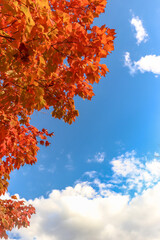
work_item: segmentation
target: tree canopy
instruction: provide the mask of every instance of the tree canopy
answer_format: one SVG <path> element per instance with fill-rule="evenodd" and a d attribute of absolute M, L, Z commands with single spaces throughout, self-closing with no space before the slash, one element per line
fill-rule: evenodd
<path fill-rule="evenodd" d="M 104 12 L 106 4 L 106 0 L 0 0 L 0 195 L 4 194 L 7 190 L 11 171 L 17 169 L 26 164 L 34 164 L 37 160 L 36 156 L 39 149 L 38 143 L 47 146 L 50 144 L 46 137 L 51 137 L 54 133 L 48 133 L 47 129 L 40 130 L 30 124 L 30 118 L 34 111 L 37 110 L 53 108 L 52 117 L 61 119 L 70 124 L 74 121 L 78 115 L 78 110 L 75 110 L 74 97 L 79 96 L 84 99 L 91 99 L 94 94 L 92 84 L 98 83 L 101 77 L 105 75 L 108 70 L 107 66 L 101 63 L 101 58 L 106 58 L 109 53 L 115 49 L 113 43 L 115 36 L 115 31 L 104 26 L 93 26 L 94 19 Z M 28 218 L 35 212 L 33 206 L 26 206 L 22 201 L 18 201 L 14 195 L 10 200 L 0 200 L 0 237 L 7 237 L 6 230 L 10 230 L 15 226 L 29 226 Z"/>

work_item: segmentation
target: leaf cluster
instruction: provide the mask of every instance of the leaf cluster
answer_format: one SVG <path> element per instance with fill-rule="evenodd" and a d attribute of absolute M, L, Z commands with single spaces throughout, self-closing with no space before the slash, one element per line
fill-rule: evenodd
<path fill-rule="evenodd" d="M 94 94 L 92 85 L 99 82 L 100 78 L 105 75 L 109 71 L 106 65 L 101 63 L 101 58 L 106 58 L 109 53 L 115 49 L 113 43 L 115 36 L 115 32 L 104 25 L 100 27 L 93 25 L 94 19 L 104 12 L 106 4 L 106 0 L 41 0 L 0 0 L 0 150 L 0 194 L 4 194 L 7 190 L 10 174 L 14 169 L 18 169 L 26 164 L 34 164 L 37 160 L 36 156 L 39 149 L 38 144 L 48 146 L 47 137 L 51 137 L 54 133 L 50 133 L 45 129 L 39 130 L 30 124 L 30 117 L 35 110 L 40 111 L 43 109 L 53 108 L 52 117 L 61 119 L 70 124 L 74 121 L 78 115 L 78 110 L 75 108 L 74 97 L 79 96 L 84 99 L 91 100 Z M 1 201 L 1 206 L 4 207 L 0 214 L 2 233 L 4 236 L 4 230 L 12 230 L 14 217 L 20 219 L 18 212 L 9 214 L 5 209 L 6 204 L 11 204 Z M 21 222 L 17 222 L 18 226 L 28 226 L 27 218 L 24 219 L 26 225 Z M 25 214 L 24 209 L 16 206 L 14 208 Z M 31 212 L 26 216 L 30 217 Z"/>

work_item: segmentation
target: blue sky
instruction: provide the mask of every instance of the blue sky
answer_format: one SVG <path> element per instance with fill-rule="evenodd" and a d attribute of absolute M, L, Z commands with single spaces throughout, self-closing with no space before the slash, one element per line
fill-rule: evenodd
<path fill-rule="evenodd" d="M 110 0 L 107 5 L 105 13 L 95 21 L 95 25 L 105 25 L 116 30 L 115 51 L 102 61 L 107 64 L 110 71 L 105 78 L 102 78 L 99 84 L 94 86 L 95 95 L 91 101 L 87 101 L 77 98 L 75 100 L 79 115 L 75 123 L 68 125 L 61 121 L 51 118 L 50 111 L 34 112 L 31 123 L 40 129 L 44 127 L 50 131 L 54 131 L 55 136 L 51 140 L 51 145 L 46 148 L 42 146 L 38 154 L 38 163 L 33 166 L 26 166 L 12 174 L 9 189 L 10 194 L 18 193 L 22 197 L 31 202 L 37 208 L 37 214 L 32 218 L 31 227 L 26 230 L 14 230 L 9 239 L 15 239 L 19 233 L 19 239 L 28 240 L 78 240 L 82 239 L 87 240 L 115 240 L 119 239 L 130 240 L 136 239 L 141 240 L 158 240 L 160 235 L 160 209 L 159 205 L 160 189 L 160 98 L 159 90 L 160 86 L 160 20 L 160 5 L 159 0 L 147 1 Z"/>

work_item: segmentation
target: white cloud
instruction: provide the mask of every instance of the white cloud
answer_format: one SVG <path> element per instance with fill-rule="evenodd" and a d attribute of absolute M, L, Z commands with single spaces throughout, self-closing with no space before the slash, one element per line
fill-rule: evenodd
<path fill-rule="evenodd" d="M 94 178 L 96 176 L 97 172 L 95 171 L 88 171 L 83 174 L 89 177 L 92 178 Z"/>
<path fill-rule="evenodd" d="M 159 161 L 155 159 L 154 158 L 151 162 L 147 162 L 146 165 L 146 169 L 150 172 L 151 176 L 153 176 L 156 180 L 158 178 L 159 180 L 160 176 L 160 161 Z"/>
<path fill-rule="evenodd" d="M 112 169 L 114 173 L 112 182 L 116 183 L 115 179 L 118 180 L 125 182 L 128 190 L 132 190 L 133 189 L 139 192 L 140 192 L 145 188 L 152 187 L 160 181 L 160 160 L 155 159 L 155 158 L 151 160 L 147 160 L 143 157 L 139 158 L 136 157 L 136 152 L 134 151 L 130 151 L 132 152 L 126 152 L 126 153 L 115 158 L 111 161 Z"/>
<path fill-rule="evenodd" d="M 137 42 L 138 46 L 141 42 L 146 42 L 148 38 L 148 35 L 146 31 L 143 26 L 142 21 L 143 20 L 140 20 L 138 16 L 134 17 L 133 17 L 130 22 L 132 26 L 133 25 L 134 27 L 136 32 L 135 36 L 137 40 Z"/>
<path fill-rule="evenodd" d="M 66 169 L 70 171 L 74 170 L 73 161 L 71 155 L 72 154 L 67 154 L 67 164 L 65 166 Z"/>
<path fill-rule="evenodd" d="M 160 56 L 152 55 L 147 55 L 143 57 L 142 57 L 137 61 L 132 61 L 129 52 L 126 52 L 124 56 L 125 60 L 124 63 L 129 69 L 131 74 L 133 74 L 139 70 L 142 73 L 146 72 L 150 72 L 154 74 L 159 75 L 160 73 Z"/>
<path fill-rule="evenodd" d="M 36 215 L 32 216 L 30 228 L 24 229 L 14 229 L 10 236 L 10 240 L 17 239 L 13 236 L 19 236 L 19 240 L 79 240 L 115 240 L 119 239 L 128 240 L 159 240 L 160 232 L 159 221 L 160 223 L 160 206 L 159 202 L 160 196 L 160 160 L 155 158 L 160 156 L 155 152 L 153 159 L 149 160 L 145 157 L 137 157 L 137 152 L 133 151 L 125 153 L 117 157 L 112 159 L 111 164 L 113 172 L 113 176 L 112 181 L 103 181 L 97 178 L 98 172 L 92 171 L 87 171 L 84 175 L 91 177 L 93 181 L 92 183 L 85 181 L 77 183 L 74 187 L 68 187 L 62 190 L 54 190 L 49 194 L 48 198 L 41 197 L 27 201 L 36 208 Z M 113 186 L 120 183 L 121 189 L 124 189 L 125 194 L 115 192 Z M 140 192 L 131 197 L 128 195 L 129 189 L 133 190 L 135 189 Z M 7 193 L 6 197 L 10 196 Z"/>
<path fill-rule="evenodd" d="M 145 57 L 141 57 L 139 61 L 135 62 L 134 63 L 135 67 L 143 73 L 146 72 L 151 72 L 155 74 L 160 74 L 160 56 L 152 55 L 146 55 Z"/>
<path fill-rule="evenodd" d="M 103 152 L 99 152 L 96 154 L 95 155 L 93 159 L 89 159 L 86 161 L 90 163 L 91 162 L 103 163 L 102 162 L 104 161 L 105 157 L 105 153 Z"/>
<path fill-rule="evenodd" d="M 160 157 L 160 154 L 156 152 L 154 154 L 155 157 Z"/>
<path fill-rule="evenodd" d="M 124 62 L 125 66 L 129 68 L 130 72 L 130 74 L 134 74 L 136 71 L 136 67 L 132 61 L 130 55 L 129 51 L 128 53 L 127 51 L 124 56 L 125 60 L 124 58 L 125 61 Z"/>
<path fill-rule="evenodd" d="M 115 240 L 119 239 L 128 240 L 135 240 L 133 239 L 142 240 L 159 240 L 160 232 L 159 221 L 160 223 L 160 206 L 159 202 L 160 196 L 160 184 L 158 184 L 151 189 L 146 190 L 140 195 L 138 195 L 131 200 L 125 195 L 110 192 L 107 197 L 103 197 L 90 186 L 86 183 L 76 185 L 74 188 L 69 187 L 61 191 L 54 189 L 47 199 L 42 197 L 30 201 L 36 208 L 37 213 L 32 218 L 30 227 L 26 229 L 14 230 L 14 234 L 20 233 L 20 240 L 72 240 L 70 239 L 79 240 L 83 239 L 86 240 Z M 14 239 L 13 234 L 10 239 Z"/>

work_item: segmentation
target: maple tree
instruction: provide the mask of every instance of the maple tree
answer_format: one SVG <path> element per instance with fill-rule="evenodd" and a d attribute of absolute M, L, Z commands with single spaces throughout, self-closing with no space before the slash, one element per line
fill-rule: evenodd
<path fill-rule="evenodd" d="M 94 18 L 98 17 L 104 11 L 107 1 L 105 0 L 0 0 L 0 195 L 4 194 L 7 190 L 11 171 L 17 169 L 26 164 L 34 164 L 37 160 L 36 156 L 39 149 L 38 143 L 48 146 L 47 136 L 51 137 L 54 133 L 50 133 L 45 129 L 39 130 L 30 124 L 30 118 L 35 110 L 48 109 L 53 106 L 52 117 L 62 119 L 70 125 L 78 115 L 78 110 L 75 109 L 74 96 L 79 96 L 84 99 L 91 99 L 94 94 L 92 86 L 93 83 L 98 83 L 101 77 L 105 75 L 108 70 L 107 66 L 100 62 L 102 58 L 106 58 L 109 53 L 114 49 L 113 43 L 115 36 L 114 30 L 108 28 L 104 25 L 100 27 L 96 26 L 92 26 Z M 8 200 L 0 200 L 0 237 L 7 237 L 6 230 L 10 230 L 15 226 L 28 226 L 30 217 L 34 212 L 33 206 L 26 206 L 23 201 L 18 201 L 14 196 Z"/>

